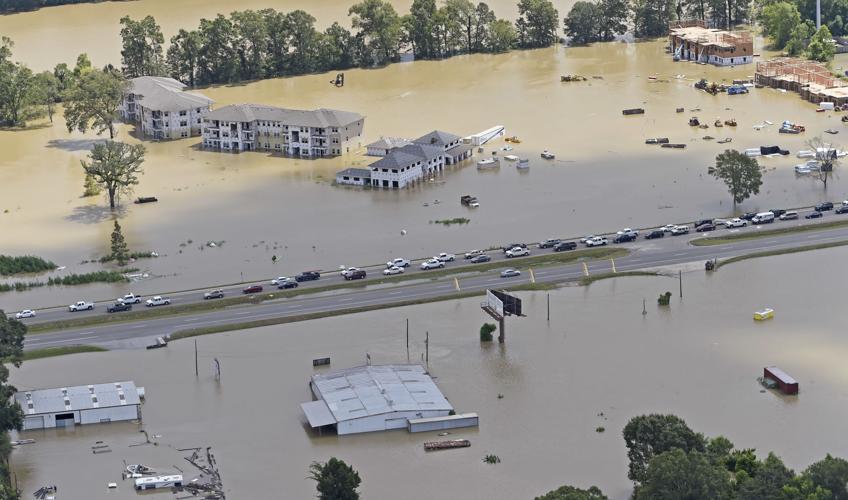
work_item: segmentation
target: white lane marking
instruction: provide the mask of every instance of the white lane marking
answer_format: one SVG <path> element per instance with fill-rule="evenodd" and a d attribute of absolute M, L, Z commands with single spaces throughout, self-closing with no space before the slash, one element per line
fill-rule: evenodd
<path fill-rule="evenodd" d="M 184 319 L 183 322 L 186 323 L 196 322 L 197 320 L 197 318 L 190 318 L 188 319 Z"/>
<path fill-rule="evenodd" d="M 688 252 L 684 252 L 682 253 L 678 253 L 671 255 L 674 257 L 689 255 L 691 254 Z"/>
<path fill-rule="evenodd" d="M 60 343 L 75 342 L 81 340 L 89 339 L 93 338 L 97 338 L 100 336 L 87 336 L 89 337 L 84 337 L 69 339 L 55 341 L 41 342 L 38 343 L 34 342 L 27 345 L 29 347 L 35 346 L 55 344 Z"/>
<path fill-rule="evenodd" d="M 142 324 L 140 325 L 139 325 L 128 327 L 131 329 L 135 329 L 144 328 L 148 325 Z"/>
<path fill-rule="evenodd" d="M 339 299 L 338 302 L 349 302 L 355 299 L 353 298 L 341 298 L 343 299 Z"/>
<path fill-rule="evenodd" d="M 235 316 L 239 316 L 244 315 L 251 314 L 254 312 L 250 311 L 246 311 L 244 312 L 234 313 Z"/>

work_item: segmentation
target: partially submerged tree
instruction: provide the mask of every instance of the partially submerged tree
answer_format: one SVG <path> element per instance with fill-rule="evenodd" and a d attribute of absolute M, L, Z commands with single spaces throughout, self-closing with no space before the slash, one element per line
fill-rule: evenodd
<path fill-rule="evenodd" d="M 309 478 L 315 480 L 319 500 L 359 500 L 357 489 L 361 482 L 359 474 L 350 466 L 343 461 L 332 456 L 326 463 L 312 462 L 309 468 L 310 473 Z"/>
<path fill-rule="evenodd" d="M 814 172 L 813 177 L 822 183 L 826 192 L 828 180 L 833 177 L 834 171 L 840 160 L 837 155 L 837 148 L 831 144 L 823 141 L 821 137 L 814 137 L 805 143 L 813 153 L 814 157 L 818 164 L 818 170 Z"/>
<path fill-rule="evenodd" d="M 754 194 L 758 194 L 762 183 L 762 170 L 757 160 L 735 150 L 727 150 L 716 157 L 716 164 L 708 168 L 708 173 L 717 179 L 722 180 L 727 186 L 732 197 L 734 212 L 737 203 L 741 203 Z"/>
<path fill-rule="evenodd" d="M 541 496 L 535 498 L 535 500 L 609 500 L 597 486 L 592 486 L 586 490 L 568 485 L 564 485 Z"/>
<path fill-rule="evenodd" d="M 647 478 L 648 464 L 658 455 L 676 448 L 685 451 L 705 451 L 704 437 L 688 427 L 683 419 L 673 415 L 650 414 L 632 418 L 624 428 L 623 434 L 628 451 L 629 465 L 628 476 L 632 481 L 642 482 Z"/>
<path fill-rule="evenodd" d="M 115 137 L 114 123 L 118 120 L 118 109 L 127 90 L 127 79 L 117 71 L 89 70 L 82 70 L 80 76 L 74 79 L 72 86 L 66 91 L 63 97 L 64 105 L 64 114 L 67 125 L 68 131 L 78 130 L 85 133 L 91 127 L 98 135 L 108 129 L 111 140 Z"/>
<path fill-rule="evenodd" d="M 128 246 L 122 233 L 122 229 L 117 219 L 114 223 L 114 228 L 111 237 L 111 242 L 110 246 L 111 252 L 111 258 L 117 261 L 117 263 L 121 266 L 125 265 L 129 259 L 129 251 Z"/>
<path fill-rule="evenodd" d="M 125 16 L 120 19 L 122 46 L 121 54 L 122 58 L 123 72 L 129 79 L 141 76 L 156 76 L 163 75 L 165 70 L 163 51 L 164 37 L 159 26 L 153 17 L 149 15 L 137 21 Z"/>
<path fill-rule="evenodd" d="M 727 471 L 711 464 L 705 453 L 698 451 L 685 451 L 679 448 L 673 448 L 651 459 L 641 486 L 636 491 L 635 500 L 670 500 L 703 499 L 720 500 L 732 498 L 730 476 Z"/>
<path fill-rule="evenodd" d="M 833 60 L 835 53 L 835 47 L 832 35 L 829 29 L 826 25 L 822 25 L 811 38 L 806 50 L 806 58 L 817 61 L 828 63 Z"/>
<path fill-rule="evenodd" d="M 145 150 L 143 145 L 133 145 L 112 141 L 95 144 L 89 155 L 89 161 L 82 160 L 81 163 L 87 175 L 92 176 L 95 182 L 106 190 L 109 196 L 110 208 L 114 209 L 120 194 L 129 190 L 134 185 L 138 184 L 138 176 L 143 174 L 142 164 L 144 160 Z"/>
<path fill-rule="evenodd" d="M 8 458 L 11 451 L 11 445 L 8 431 L 15 430 L 21 430 L 23 422 L 23 413 L 19 405 L 12 397 L 17 390 L 14 386 L 8 384 L 9 370 L 10 366 L 20 367 L 23 360 L 23 345 L 27 327 L 22 322 L 8 318 L 4 311 L 0 310 L 0 499 L 7 500 L 19 499 L 20 492 L 11 484 Z"/>

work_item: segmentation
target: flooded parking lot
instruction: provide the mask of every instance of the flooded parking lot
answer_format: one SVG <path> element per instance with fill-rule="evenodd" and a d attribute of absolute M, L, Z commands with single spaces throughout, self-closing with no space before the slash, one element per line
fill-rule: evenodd
<path fill-rule="evenodd" d="M 443 495 L 466 498 L 529 498 L 565 483 L 600 486 L 611 498 L 627 499 L 626 456 L 621 430 L 631 416 L 649 412 L 671 412 L 684 418 L 694 429 L 712 436 L 723 434 L 739 446 L 775 451 L 791 468 L 800 469 L 827 453 L 848 456 L 848 439 L 842 429 L 846 398 L 848 341 L 844 334 L 844 320 L 837 310 L 821 303 L 846 280 L 846 248 L 838 248 L 736 263 L 708 276 L 697 266 L 683 274 L 684 299 L 679 300 L 677 279 L 632 277 L 551 291 L 551 322 L 546 321 L 546 292 L 521 292 L 526 318 L 508 318 L 507 345 L 480 345 L 477 330 L 487 317 L 479 310 L 479 297 L 198 338 L 200 377 L 195 379 L 193 341 L 180 341 L 157 351 L 118 351 L 27 362 L 10 380 L 22 389 L 131 379 L 147 390 L 147 401 L 142 408 L 145 430 L 160 437 L 161 446 L 128 447 L 143 440 L 134 425 L 97 425 L 65 431 L 26 432 L 38 442 L 15 450 L 11 459 L 26 496 L 43 484 L 56 484 L 67 498 L 134 498 L 128 482 L 107 493 L 106 482 L 118 481 L 123 460 L 166 468 L 184 462 L 176 448 L 212 445 L 228 492 L 234 498 L 260 498 L 283 490 L 286 498 L 308 498 L 315 487 L 306 477 L 309 462 L 336 456 L 352 464 L 363 476 L 362 497 L 378 499 L 398 498 L 431 498 L 436 480 Z M 363 364 L 368 353 L 374 364 L 406 362 L 405 318 L 410 318 L 410 360 L 421 360 L 425 331 L 430 333 L 429 367 L 439 386 L 458 412 L 479 412 L 480 429 L 454 431 L 451 437 L 471 439 L 471 448 L 425 454 L 421 444 L 436 434 L 409 434 L 404 431 L 347 436 L 318 436 L 307 429 L 298 404 L 311 399 L 307 385 L 314 357 L 331 356 L 333 370 Z M 756 379 L 765 365 L 778 365 L 800 382 L 800 396 L 788 397 L 762 391 Z M 773 321 L 755 324 L 751 314 L 767 306 L 777 311 Z M 114 452 L 93 456 L 88 448 L 97 440 L 109 442 Z M 655 298 L 666 289 L 674 293 L 670 309 L 658 309 Z M 216 382 L 210 365 L 214 357 L 221 361 L 222 378 Z M 487 452 L 497 454 L 503 462 L 491 466 L 480 461 Z M 647 299 L 647 315 L 642 315 L 642 299 Z"/>

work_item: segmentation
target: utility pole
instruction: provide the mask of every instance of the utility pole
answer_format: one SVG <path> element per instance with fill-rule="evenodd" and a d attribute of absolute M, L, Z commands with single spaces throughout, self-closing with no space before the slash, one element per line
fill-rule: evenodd
<path fill-rule="evenodd" d="M 643 307 L 642 316 L 647 315 L 646 304 L 646 299 L 643 298 Z"/>
<path fill-rule="evenodd" d="M 682 301 L 683 296 L 682 277 L 682 270 L 679 270 L 679 292 L 680 298 Z"/>
<path fill-rule="evenodd" d="M 426 334 L 425 343 L 425 353 L 426 365 L 429 369 L 429 333 L 427 330 Z"/>
<path fill-rule="evenodd" d="M 550 319 L 550 293 L 547 293 L 547 320 L 549 323 Z"/>
<path fill-rule="evenodd" d="M 821 0 L 816 0 L 816 26 L 817 30 L 821 28 Z"/>
<path fill-rule="evenodd" d="M 197 343 L 197 339 L 194 340 L 195 361 L 195 365 L 196 377 L 199 377 L 198 358 Z"/>
<path fill-rule="evenodd" d="M 407 359 L 408 363 L 410 362 L 409 345 L 409 321 L 407 317 L 406 322 L 406 343 Z"/>

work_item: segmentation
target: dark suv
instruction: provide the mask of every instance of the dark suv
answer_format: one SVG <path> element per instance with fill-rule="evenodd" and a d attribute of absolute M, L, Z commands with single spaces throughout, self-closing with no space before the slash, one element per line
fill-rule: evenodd
<path fill-rule="evenodd" d="M 128 303 L 120 302 L 116 302 L 116 303 L 106 308 L 108 313 L 113 313 L 127 311 L 132 311 L 132 305 Z"/>
<path fill-rule="evenodd" d="M 829 202 L 825 202 L 815 206 L 814 209 L 819 212 L 832 210 L 834 206 L 833 203 Z"/>
<path fill-rule="evenodd" d="M 523 243 L 511 243 L 513 244 L 509 244 L 502 247 L 502 252 L 506 253 L 505 252 L 514 248 L 519 247 L 523 248 L 527 248 L 527 245 Z"/>
<path fill-rule="evenodd" d="M 366 271 L 361 269 L 357 269 L 357 270 L 352 271 L 345 274 L 344 277 L 346 280 L 350 280 L 363 279 L 366 277 Z"/>
<path fill-rule="evenodd" d="M 698 228 L 700 226 L 709 224 L 713 224 L 713 219 L 701 219 L 703 220 L 699 220 L 694 223 L 694 227 Z"/>
<path fill-rule="evenodd" d="M 613 240 L 613 243 L 624 243 L 633 241 L 637 238 L 634 235 L 630 234 L 619 234 L 621 235 L 617 235 Z"/>
<path fill-rule="evenodd" d="M 575 250 L 577 247 L 577 243 L 572 241 L 570 242 L 561 242 L 553 246 L 553 251 L 557 252 Z"/>
<path fill-rule="evenodd" d="M 538 248 L 542 249 L 547 248 L 551 248 L 555 246 L 560 243 L 561 243 L 561 239 L 546 239 L 538 244 Z"/>
<path fill-rule="evenodd" d="M 277 289 L 286 289 L 297 288 L 298 286 L 298 282 L 291 279 L 287 279 L 278 283 Z"/>
<path fill-rule="evenodd" d="M 317 280 L 320 278 L 320 273 L 316 271 L 305 271 L 295 276 L 295 280 L 298 282 Z"/>
<path fill-rule="evenodd" d="M 645 235 L 645 239 L 652 239 L 663 238 L 664 236 L 664 231 L 660 230 L 654 230 Z"/>
<path fill-rule="evenodd" d="M 768 211 L 772 212 L 774 214 L 775 218 L 778 218 L 785 213 L 786 213 L 786 210 L 782 209 L 773 209 Z"/>

